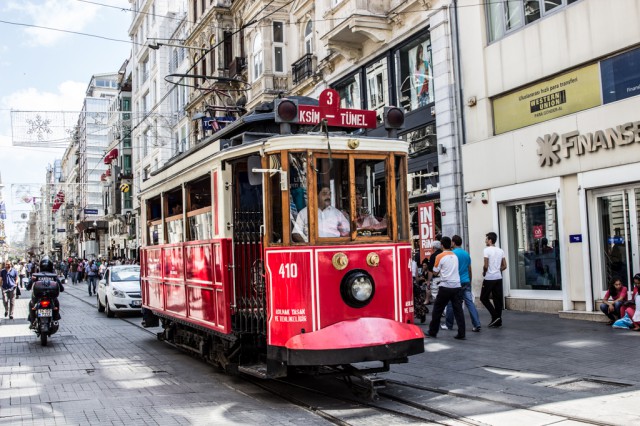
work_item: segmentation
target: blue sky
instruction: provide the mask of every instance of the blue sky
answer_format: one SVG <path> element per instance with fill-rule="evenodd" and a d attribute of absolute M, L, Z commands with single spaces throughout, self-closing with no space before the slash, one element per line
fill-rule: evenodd
<path fill-rule="evenodd" d="M 17 193 L 34 184 L 44 183 L 47 165 L 62 157 L 64 150 L 60 148 L 13 146 L 11 111 L 58 111 L 73 112 L 80 111 L 87 86 L 93 74 L 117 72 L 129 55 L 131 47 L 128 34 L 132 14 L 128 0 L 30 0 L 1 0 L 0 6 L 0 171 L 4 187 L 2 194 L 7 206 L 6 233 L 11 243 L 24 227 L 19 216 L 31 207 L 15 199 Z M 30 115 L 14 112 L 14 131 L 17 122 Z"/>

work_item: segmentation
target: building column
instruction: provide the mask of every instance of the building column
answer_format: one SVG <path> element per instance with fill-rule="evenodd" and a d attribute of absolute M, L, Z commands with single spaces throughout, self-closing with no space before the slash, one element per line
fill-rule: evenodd
<path fill-rule="evenodd" d="M 461 236 L 466 245 L 466 211 L 463 198 L 461 156 L 462 137 L 458 120 L 457 89 L 454 61 L 454 43 L 451 30 L 452 24 L 449 8 L 443 8 L 430 17 L 430 30 L 432 49 L 433 83 L 435 90 L 435 105 L 438 161 L 439 169 L 441 219 L 443 235 L 450 236 L 457 234 Z"/>

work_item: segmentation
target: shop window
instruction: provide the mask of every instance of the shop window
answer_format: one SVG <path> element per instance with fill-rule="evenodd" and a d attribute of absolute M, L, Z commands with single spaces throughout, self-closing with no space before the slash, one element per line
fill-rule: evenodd
<path fill-rule="evenodd" d="M 340 104 L 341 108 L 350 108 L 361 109 L 362 107 L 360 91 L 360 78 L 359 74 L 351 75 L 333 88 L 338 91 L 340 99 Z"/>
<path fill-rule="evenodd" d="M 367 99 L 368 109 L 376 111 L 380 121 L 381 121 L 384 107 L 389 104 L 388 77 L 387 59 L 384 58 L 366 67 Z"/>
<path fill-rule="evenodd" d="M 399 88 L 399 102 L 406 112 L 412 111 L 418 108 L 426 106 L 434 101 L 433 75 L 431 54 L 431 41 L 428 33 L 398 50 L 397 54 L 397 60 L 399 64 L 399 74 L 397 84 Z"/>
<path fill-rule="evenodd" d="M 547 199 L 506 206 L 507 220 L 506 234 L 508 239 L 508 271 L 510 275 L 510 287 L 514 290 L 561 290 L 562 286 L 561 277 L 560 250 L 558 235 L 557 210 L 555 199 Z"/>

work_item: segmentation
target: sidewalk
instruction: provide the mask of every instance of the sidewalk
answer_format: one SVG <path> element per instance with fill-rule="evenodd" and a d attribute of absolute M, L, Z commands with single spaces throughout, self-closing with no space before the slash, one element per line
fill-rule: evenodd
<path fill-rule="evenodd" d="M 615 329 L 601 322 L 562 319 L 556 314 L 529 313 L 510 311 L 503 311 L 503 327 L 494 329 L 486 327 L 490 319 L 488 312 L 478 307 L 483 327 L 480 333 L 471 332 L 469 316 L 465 309 L 466 341 L 454 340 L 457 330 L 440 330 L 436 339 L 425 338 L 425 353 L 411 358 L 410 363 L 394 367 L 390 378 L 508 402 L 596 420 L 611 424 L 640 424 L 640 371 L 637 360 L 640 353 L 640 332 Z M 428 314 L 427 323 L 420 327 L 426 332 L 431 318 Z"/>

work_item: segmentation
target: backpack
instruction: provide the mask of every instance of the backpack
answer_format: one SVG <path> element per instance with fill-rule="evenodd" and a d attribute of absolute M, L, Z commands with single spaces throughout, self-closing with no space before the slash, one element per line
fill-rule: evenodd
<path fill-rule="evenodd" d="M 77 272 L 83 272 L 83 265 L 82 263 L 78 263 L 77 270 Z"/>

